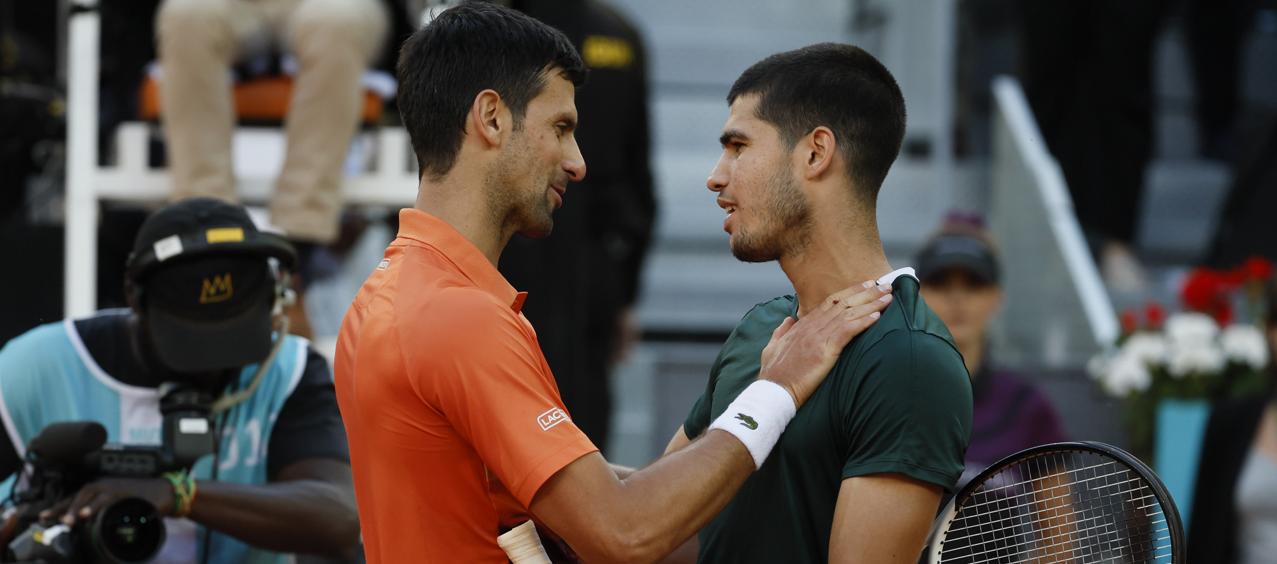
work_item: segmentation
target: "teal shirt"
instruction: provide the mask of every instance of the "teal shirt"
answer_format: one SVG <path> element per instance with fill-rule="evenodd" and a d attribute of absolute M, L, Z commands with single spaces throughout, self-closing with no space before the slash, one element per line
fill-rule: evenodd
<path fill-rule="evenodd" d="M 963 470 L 963 460 L 971 429 L 972 401 L 970 381 L 962 358 L 946 328 L 921 299 L 917 279 L 903 275 L 893 282 L 893 300 L 876 323 L 846 346 L 831 373 L 796 414 L 763 466 L 748 479 L 730 503 L 702 530 L 700 562 L 826 562 L 835 506 L 842 479 L 873 474 L 895 473 L 952 491 Z M 741 391 L 758 377 L 761 352 L 784 317 L 797 315 L 797 300 L 791 295 L 760 304 L 746 314 L 725 343 L 711 371 L 706 393 L 697 400 L 683 426 L 689 437 L 698 437 Z"/>

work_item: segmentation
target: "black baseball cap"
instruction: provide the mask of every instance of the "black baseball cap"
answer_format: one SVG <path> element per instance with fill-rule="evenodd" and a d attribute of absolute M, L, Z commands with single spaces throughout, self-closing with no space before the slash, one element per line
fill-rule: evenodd
<path fill-rule="evenodd" d="M 258 230 L 243 207 L 210 198 L 193 198 L 174 203 L 153 213 L 142 225 L 127 264 L 126 275 L 135 286 L 142 290 L 140 303 L 157 357 L 169 368 L 182 373 L 218 370 L 260 362 L 268 355 L 272 342 L 272 313 L 275 297 L 275 281 L 267 259 L 276 258 L 287 269 L 297 262 L 294 250 L 284 239 Z"/>
<path fill-rule="evenodd" d="M 1000 284 L 1000 267 L 996 251 L 986 240 L 978 236 L 962 233 L 943 233 L 930 239 L 916 258 L 915 266 L 919 279 L 925 281 L 943 272 L 958 269 L 968 272 L 977 280 L 986 284 Z"/>

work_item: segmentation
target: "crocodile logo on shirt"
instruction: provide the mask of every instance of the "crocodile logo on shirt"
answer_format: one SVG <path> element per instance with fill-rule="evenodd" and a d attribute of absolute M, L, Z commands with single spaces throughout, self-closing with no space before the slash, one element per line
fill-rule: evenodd
<path fill-rule="evenodd" d="M 734 419 L 741 421 L 741 425 L 751 430 L 757 430 L 759 424 L 751 417 L 742 413 L 737 413 Z"/>

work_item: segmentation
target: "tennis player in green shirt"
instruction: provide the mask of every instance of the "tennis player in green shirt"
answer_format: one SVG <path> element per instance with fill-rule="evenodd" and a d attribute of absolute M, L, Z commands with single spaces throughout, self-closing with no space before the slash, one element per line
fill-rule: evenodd
<path fill-rule="evenodd" d="M 972 399 L 968 373 L 948 331 L 919 295 L 919 284 L 911 268 L 892 269 L 885 256 L 876 223 L 876 200 L 882 182 L 899 151 L 906 125 L 903 96 L 889 71 L 867 52 L 849 45 L 825 43 L 774 55 L 745 70 L 727 95 L 731 111 L 720 138 L 723 151 L 706 184 L 727 214 L 724 224 L 734 256 L 746 262 L 778 261 L 796 292 L 760 304 L 746 314 L 725 343 L 711 371 L 708 385 L 666 450 L 673 453 L 702 435 L 730 406 L 738 394 L 758 376 L 760 352 L 776 328 L 855 280 L 877 279 L 889 304 L 877 323 L 849 343 L 827 379 L 796 414 L 770 454 L 720 514 L 700 532 L 699 562 L 917 562 L 943 492 L 952 489 L 960 476 L 971 427 Z M 734 423 L 749 427 L 749 417 L 737 417 Z"/>

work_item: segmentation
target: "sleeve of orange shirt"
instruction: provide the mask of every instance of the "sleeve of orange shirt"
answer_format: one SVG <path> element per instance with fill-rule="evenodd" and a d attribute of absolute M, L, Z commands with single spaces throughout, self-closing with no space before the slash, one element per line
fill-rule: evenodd
<path fill-rule="evenodd" d="M 530 325 L 508 305 L 504 305 L 485 292 L 458 288 L 445 291 L 425 315 L 410 316 L 419 321 L 408 340 L 415 346 L 403 346 L 410 376 L 425 401 L 438 408 L 461 436 L 466 439 L 487 467 L 526 508 L 542 484 L 565 466 L 597 448 L 570 420 L 551 374 L 540 351 Z"/>

